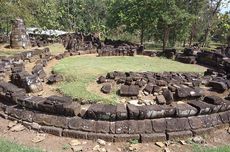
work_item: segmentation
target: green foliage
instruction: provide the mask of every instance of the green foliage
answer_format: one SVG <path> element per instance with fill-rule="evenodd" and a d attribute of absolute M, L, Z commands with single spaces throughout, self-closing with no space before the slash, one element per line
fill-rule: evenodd
<path fill-rule="evenodd" d="M 1 149 L 0 151 L 3 152 L 42 152 L 41 150 L 37 150 L 25 147 L 26 146 L 22 146 L 8 141 L 1 139 L 0 140 L 0 145 Z"/>
<path fill-rule="evenodd" d="M 9 33 L 10 29 L 10 20 L 19 17 L 24 19 L 27 27 L 40 27 L 46 29 L 59 29 L 69 31 L 79 31 L 95 33 L 103 38 L 107 36 L 117 39 L 130 40 L 136 42 L 137 40 L 141 43 L 148 41 L 152 41 L 163 44 L 164 47 L 172 47 L 179 43 L 181 43 L 204 42 L 214 38 L 221 42 L 228 42 L 229 30 L 229 13 L 224 15 L 218 13 L 219 9 L 219 5 L 217 5 L 220 0 L 0 0 L 1 5 L 0 10 L 0 32 L 4 32 Z"/>
<path fill-rule="evenodd" d="M 128 141 L 130 142 L 128 143 L 133 144 L 138 144 L 140 142 L 136 139 L 133 139 Z"/>
<path fill-rule="evenodd" d="M 193 150 L 195 152 L 229 152 L 230 151 L 230 147 L 228 146 L 222 146 L 213 148 L 209 147 L 202 147 L 198 145 L 194 145 Z"/>

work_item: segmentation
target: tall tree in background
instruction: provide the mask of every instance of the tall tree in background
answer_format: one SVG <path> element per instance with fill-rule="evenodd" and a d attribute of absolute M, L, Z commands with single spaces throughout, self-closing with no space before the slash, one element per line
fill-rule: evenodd
<path fill-rule="evenodd" d="M 210 32 L 213 20 L 213 19 L 218 12 L 221 5 L 222 0 L 210 0 L 209 5 L 209 9 L 208 13 L 209 13 L 207 17 L 207 28 L 206 26 L 204 37 L 203 43 L 202 47 L 203 46 L 207 45 L 207 42 Z"/>
<path fill-rule="evenodd" d="M 125 30 L 131 33 L 138 32 L 140 37 L 140 43 L 143 44 L 144 38 L 144 34 L 149 28 L 153 27 L 156 22 L 156 5 L 155 5 L 157 0 L 147 0 L 143 1 L 137 0 L 114 0 L 113 4 L 111 6 L 110 11 L 110 15 L 108 19 L 109 26 L 112 27 L 116 27 L 121 25 L 125 25 Z"/>

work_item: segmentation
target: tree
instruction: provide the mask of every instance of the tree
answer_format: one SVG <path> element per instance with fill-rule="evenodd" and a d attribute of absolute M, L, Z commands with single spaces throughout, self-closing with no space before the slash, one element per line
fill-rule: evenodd
<path fill-rule="evenodd" d="M 155 38 L 161 40 L 163 44 L 162 47 L 163 51 L 167 47 L 170 36 L 170 33 L 173 34 L 173 35 L 170 40 L 174 43 L 176 41 L 176 37 L 178 37 L 178 35 L 182 35 L 186 33 L 186 29 L 189 24 L 188 25 L 189 17 L 190 17 L 188 12 L 182 7 L 184 5 L 181 5 L 180 1 L 174 0 L 160 0 L 162 1 L 158 1 L 158 10 L 157 8 L 158 16 L 157 28 L 158 32 L 155 34 Z"/>
<path fill-rule="evenodd" d="M 204 36 L 203 45 L 201 46 L 205 46 L 207 44 L 207 40 L 211 29 L 212 23 L 214 16 L 218 13 L 220 5 L 221 5 L 222 0 L 210 0 L 209 9 L 208 13 L 209 11 L 209 13 L 207 17 L 207 27 L 206 27 Z"/>
<path fill-rule="evenodd" d="M 131 33 L 133 33 L 138 32 L 140 36 L 140 44 L 143 45 L 144 38 L 144 34 L 150 27 L 155 25 L 156 21 L 156 4 L 157 0 L 147 0 L 143 1 L 137 0 L 114 0 L 110 8 L 110 15 L 108 19 L 108 23 L 109 27 L 113 28 L 121 25 L 125 25 L 125 30 Z"/>

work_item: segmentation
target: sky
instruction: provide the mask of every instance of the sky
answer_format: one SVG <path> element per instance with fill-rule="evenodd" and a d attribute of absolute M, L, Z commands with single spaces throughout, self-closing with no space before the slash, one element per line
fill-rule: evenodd
<path fill-rule="evenodd" d="M 220 11 L 221 13 L 225 13 L 226 11 L 230 11 L 230 1 L 228 0 L 223 0 L 223 2 L 221 6 Z"/>

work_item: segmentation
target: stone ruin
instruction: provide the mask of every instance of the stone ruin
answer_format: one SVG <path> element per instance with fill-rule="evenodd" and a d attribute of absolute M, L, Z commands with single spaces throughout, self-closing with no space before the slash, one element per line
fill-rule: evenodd
<path fill-rule="evenodd" d="M 228 77 L 225 73 L 217 73 L 210 69 L 208 69 L 203 76 L 197 73 L 184 73 L 166 72 L 162 73 L 146 72 L 141 73 L 139 72 L 122 72 L 116 71 L 108 73 L 106 76 L 100 76 L 97 83 L 102 84 L 101 91 L 107 94 L 111 92 L 113 88 L 121 88 L 117 92 L 118 95 L 125 97 L 129 97 L 132 99 L 136 99 L 140 105 L 147 104 L 149 105 L 157 103 L 158 104 L 170 104 L 175 101 L 198 99 L 212 92 L 222 93 L 230 89 L 230 81 Z"/>
<path fill-rule="evenodd" d="M 91 140 L 102 139 L 111 142 L 117 142 L 135 140 L 142 142 L 151 142 L 182 139 L 211 132 L 217 128 L 229 126 L 230 120 L 230 96 L 228 95 L 230 86 L 229 65 L 225 65 L 228 58 L 224 57 L 219 59 L 214 55 L 208 57 L 208 61 L 210 58 L 215 59 L 209 66 L 222 67 L 220 71 L 209 69 L 203 75 L 196 73 L 184 73 L 166 72 L 162 73 L 146 72 L 120 72 L 118 71 L 110 72 L 105 76 L 99 76 L 98 81 L 102 87 L 101 90 L 105 93 L 109 93 L 114 89 L 114 85 L 119 85 L 117 93 L 123 97 L 135 100 L 142 100 L 142 97 L 150 96 L 151 102 L 138 104 L 124 103 L 120 103 L 115 105 L 96 103 L 87 105 L 81 104 L 82 99 L 75 99 L 75 101 L 69 97 L 63 96 L 50 96 L 46 97 L 38 96 L 28 93 L 39 91 L 40 85 L 44 81 L 50 84 L 64 80 L 62 76 L 53 73 L 46 79 L 47 76 L 43 68 L 55 57 L 51 55 L 49 49 L 37 49 L 20 53 L 14 56 L 0 58 L 0 75 L 2 79 L 0 82 L 0 116 L 6 119 L 15 120 L 20 122 L 29 128 L 59 136 L 78 138 Z M 165 56 L 176 58 L 178 53 L 174 49 L 164 52 Z M 29 62 L 34 62 L 35 64 L 31 71 L 25 71 L 25 65 Z M 6 76 L 10 76 L 10 82 L 6 82 Z M 195 61 L 204 62 L 204 57 L 200 60 Z M 71 54 L 66 53 L 62 58 Z"/>
<path fill-rule="evenodd" d="M 25 26 L 23 20 L 19 18 L 16 18 L 18 19 L 12 20 L 12 28 L 10 36 L 10 47 L 13 48 L 18 49 L 22 48 L 26 48 L 30 47 L 30 40 L 28 35 L 27 35 Z"/>
<path fill-rule="evenodd" d="M 137 54 L 141 54 L 142 50 L 142 47 L 137 44 L 132 43 L 130 42 L 118 40 L 115 40 L 107 39 L 107 37 L 102 45 L 102 46 L 98 51 L 98 56 L 133 56 Z"/>

